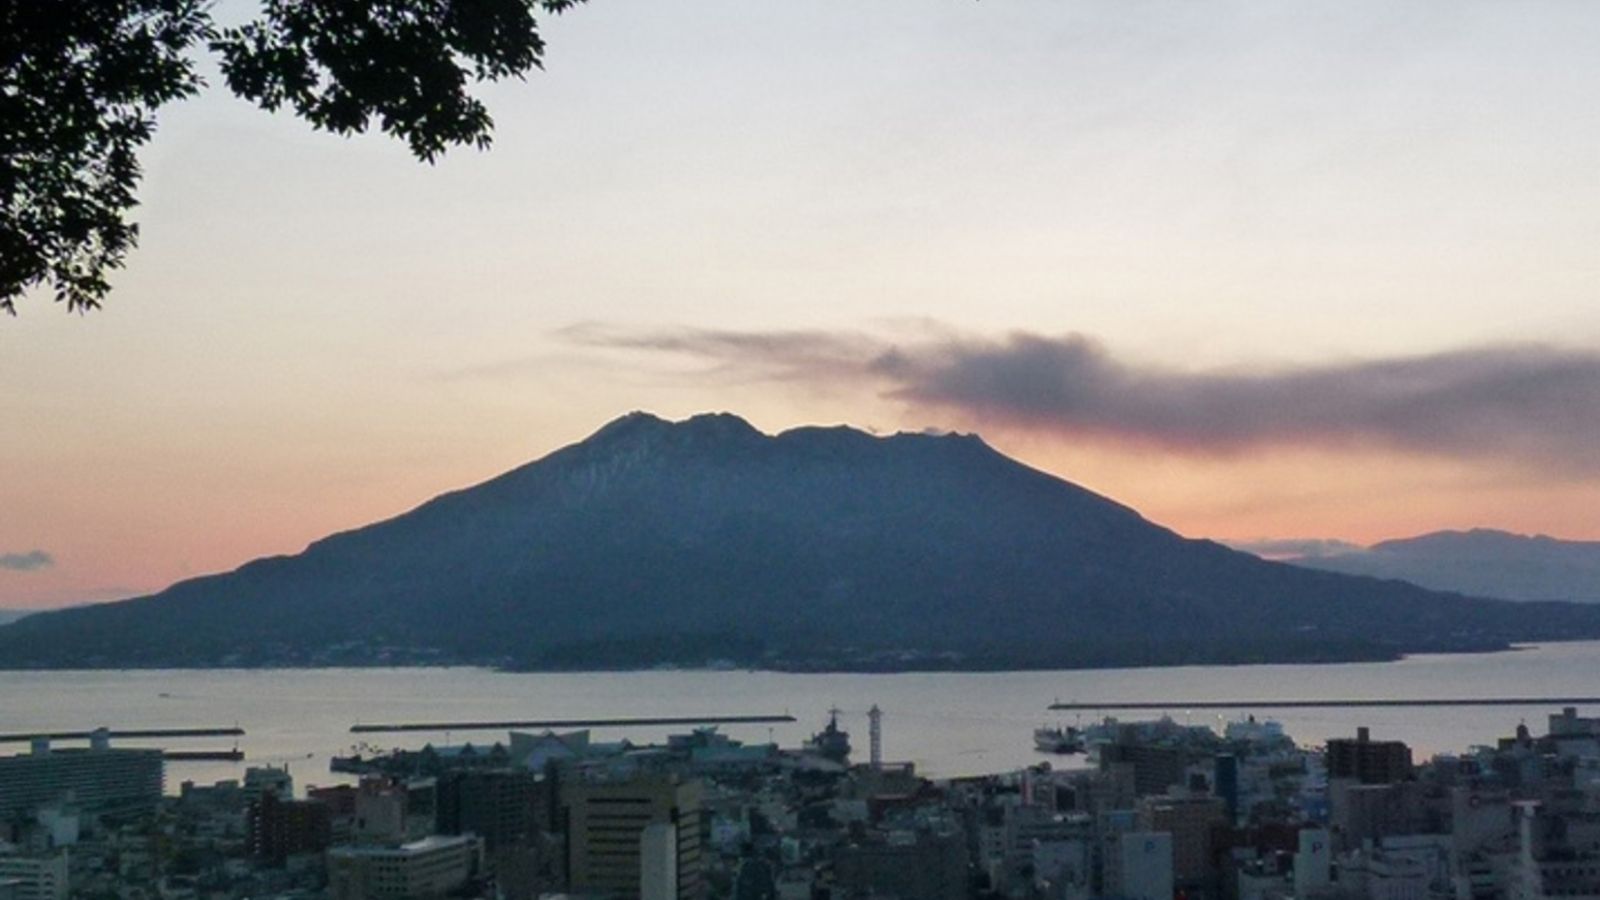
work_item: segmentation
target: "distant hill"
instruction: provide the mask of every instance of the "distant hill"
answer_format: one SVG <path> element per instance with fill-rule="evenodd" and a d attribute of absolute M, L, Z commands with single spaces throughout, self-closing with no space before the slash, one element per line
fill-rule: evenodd
<path fill-rule="evenodd" d="M 786 669 L 1002 668 L 1389 658 L 1401 652 L 1499 648 L 1509 642 L 1600 636 L 1600 607 L 1473 600 L 1411 586 L 1268 562 L 1209 541 L 1185 539 L 1111 500 L 1006 458 L 975 437 L 904 434 L 880 438 L 847 428 L 801 428 L 768 437 L 733 415 L 706 415 L 675 423 L 637 412 L 611 423 L 586 440 L 476 486 L 441 496 L 395 518 L 317 541 L 297 556 L 262 558 L 232 572 L 188 580 L 150 597 L 32 616 L 0 630 L 0 667 L 64 667 L 477 663 L 541 669 L 702 665 L 711 660 Z"/>
<path fill-rule="evenodd" d="M 0 625 L 5 625 L 15 621 L 25 616 L 32 614 L 35 610 L 17 610 L 0 608 Z"/>
<path fill-rule="evenodd" d="M 1600 542 L 1567 541 L 1545 536 L 1528 536 L 1484 528 L 1467 531 L 1441 531 L 1410 538 L 1386 541 L 1365 549 L 1355 548 L 1329 554 L 1293 557 L 1284 561 L 1321 570 L 1405 580 L 1429 588 L 1453 591 L 1474 596 L 1524 600 L 1566 600 L 1600 604 Z"/>

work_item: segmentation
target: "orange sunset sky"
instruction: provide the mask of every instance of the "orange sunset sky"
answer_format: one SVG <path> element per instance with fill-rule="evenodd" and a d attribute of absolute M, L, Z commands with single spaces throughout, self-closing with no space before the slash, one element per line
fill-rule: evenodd
<path fill-rule="evenodd" d="M 37 294 L 0 331 L 0 607 L 33 608 L 135 595 L 388 516 L 571 443 L 632 408 L 675 418 L 710 409 L 737 412 L 768 432 L 807 423 L 977 431 L 1003 452 L 1117 499 L 1184 534 L 1224 539 L 1315 537 L 1367 542 L 1442 528 L 1490 527 L 1600 540 L 1600 55 L 1600 6 L 1570 2 L 1420 4 L 1103 2 L 594 0 L 549 24 L 547 72 L 480 91 L 498 122 L 491 151 L 456 150 L 431 168 L 381 136 L 341 139 L 257 110 L 218 87 L 165 110 L 146 156 L 140 243 L 102 312 L 72 316 Z"/>

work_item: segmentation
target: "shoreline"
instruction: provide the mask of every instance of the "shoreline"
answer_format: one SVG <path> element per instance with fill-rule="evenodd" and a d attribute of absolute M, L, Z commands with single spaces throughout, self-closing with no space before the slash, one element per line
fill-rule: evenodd
<path fill-rule="evenodd" d="M 82 666 L 11 666 L 0 661 L 0 673 L 48 674 L 133 672 L 146 673 L 251 673 L 362 671 L 473 671 L 504 675 L 571 675 L 672 673 L 846 676 L 879 675 L 1001 675 L 1017 673 L 1136 671 L 1167 671 L 1186 668 L 1220 668 L 1233 669 L 1311 666 L 1326 667 L 1361 665 L 1394 664 L 1422 658 L 1509 654 L 1536 650 L 1546 646 L 1599 643 L 1600 639 L 1580 638 L 1531 642 L 1508 642 L 1500 646 L 1400 651 L 1383 654 L 1304 658 L 1288 657 L 1244 660 L 1200 658 L 1159 662 L 1100 662 L 1077 665 L 967 665 L 890 667 L 725 665 L 716 663 L 703 665 L 581 666 L 538 667 L 462 661 L 441 663 L 396 661 L 239 665 L 179 665 L 169 664 Z"/>

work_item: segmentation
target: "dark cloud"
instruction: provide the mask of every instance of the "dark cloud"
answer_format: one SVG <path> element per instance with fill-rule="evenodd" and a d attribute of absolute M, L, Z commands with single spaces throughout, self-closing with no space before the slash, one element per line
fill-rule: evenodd
<path fill-rule="evenodd" d="M 744 378 L 753 377 L 780 380 L 857 380 L 873 374 L 874 360 L 884 352 L 881 339 L 862 334 L 809 330 L 750 332 L 708 329 L 667 329 L 643 332 L 586 323 L 561 330 L 558 335 L 570 341 L 591 346 L 681 354 L 710 364 L 711 370 Z"/>
<path fill-rule="evenodd" d="M 956 408 L 1019 424 L 1121 436 L 1168 446 L 1227 451 L 1266 444 L 1327 445 L 1373 443 L 1432 453 L 1505 456 L 1600 469 L 1600 355 L 1536 346 L 1498 346 L 1411 357 L 1263 371 L 1185 371 L 1135 366 L 1116 360 L 1099 343 L 1076 335 L 1058 339 L 1019 334 L 999 343 L 962 343 L 914 353 L 887 367 L 898 395 L 920 403 Z"/>
<path fill-rule="evenodd" d="M 1600 468 L 1600 353 L 1534 344 L 1485 346 L 1441 353 L 1294 367 L 1194 370 L 1136 364 L 1119 359 L 1093 337 L 1017 333 L 998 340 L 934 333 L 899 342 L 860 333 L 812 331 L 753 332 L 689 329 L 641 332 L 586 326 L 567 331 L 567 338 L 589 345 L 687 355 L 711 363 L 714 371 L 775 380 L 845 380 L 866 384 L 919 407 L 950 410 L 978 421 L 1199 452 L 1232 452 L 1264 446 L 1382 446 L 1429 454 L 1507 461 L 1595 474 Z"/>
<path fill-rule="evenodd" d="M 51 567 L 55 561 L 51 555 L 41 550 L 35 550 L 23 553 L 6 553 L 0 554 L 0 569 L 15 571 L 33 571 Z"/>

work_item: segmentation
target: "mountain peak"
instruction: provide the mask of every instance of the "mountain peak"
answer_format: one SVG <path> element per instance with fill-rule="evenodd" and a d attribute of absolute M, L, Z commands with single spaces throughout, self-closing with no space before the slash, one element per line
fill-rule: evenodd
<path fill-rule="evenodd" d="M 636 410 L 618 417 L 594 432 L 586 442 L 598 442 L 639 435 L 675 432 L 734 438 L 763 437 L 764 435 L 747 421 L 735 414 L 724 412 L 699 413 L 679 421 L 668 420 L 647 411 Z"/>
<path fill-rule="evenodd" d="M 775 440 L 786 443 L 834 443 L 848 445 L 868 444 L 880 441 L 930 441 L 992 449 L 978 434 L 930 429 L 883 434 L 845 424 L 829 425 L 804 425 L 786 429 L 773 436 L 761 431 L 744 418 L 729 412 L 703 412 L 678 420 L 670 420 L 647 411 L 635 410 L 620 416 L 595 431 L 583 444 L 602 443 L 647 436 L 675 434 L 679 436 L 739 442 L 752 439 Z"/>
<path fill-rule="evenodd" d="M 260 559 L 229 573 L 188 580 L 147 598 L 27 617 L 0 630 L 0 667 L 465 663 L 552 668 L 674 665 L 724 659 L 780 668 L 1041 667 L 1169 662 L 1386 658 L 1400 652 L 1504 646 L 1507 642 L 1600 636 L 1600 608 L 1551 606 L 1532 617 L 1518 607 L 1269 563 L 1176 535 L 1107 498 L 1002 456 L 971 435 L 904 433 L 883 437 L 845 426 L 798 428 L 770 437 L 735 415 L 714 412 L 675 421 L 636 411 L 612 421 L 591 437 L 477 485 L 440 496 L 400 516 L 320 540 L 297 556 Z"/>
<path fill-rule="evenodd" d="M 696 434 L 712 437 L 738 440 L 767 437 L 766 435 L 738 415 L 726 412 L 708 412 L 694 415 L 676 425 L 681 428 Z"/>
<path fill-rule="evenodd" d="M 668 421 L 652 413 L 641 410 L 634 410 L 617 417 L 604 425 L 592 434 L 586 442 L 607 440 L 638 433 L 648 429 L 655 429 L 671 425 Z"/>

